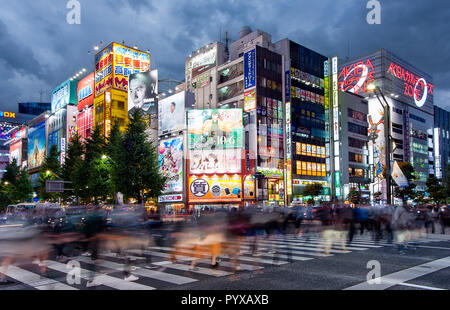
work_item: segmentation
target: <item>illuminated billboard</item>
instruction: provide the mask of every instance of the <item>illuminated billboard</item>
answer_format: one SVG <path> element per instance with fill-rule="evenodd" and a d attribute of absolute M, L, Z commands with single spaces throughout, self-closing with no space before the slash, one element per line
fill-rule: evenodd
<path fill-rule="evenodd" d="M 238 201 L 242 196 L 242 180 L 240 175 L 224 175 L 220 176 L 191 176 L 189 179 L 189 201 L 194 202 L 207 202 L 215 200 L 220 201 Z"/>
<path fill-rule="evenodd" d="M 239 149 L 244 147 L 243 134 L 244 130 L 243 123 L 243 109 L 211 109 L 209 110 L 188 110 L 188 145 L 190 150 L 197 149 L 195 150 L 204 149 L 208 150 L 221 149 Z"/>
<path fill-rule="evenodd" d="M 375 75 L 376 71 L 374 66 L 370 58 L 366 58 L 368 59 L 363 59 L 354 63 L 345 65 L 341 69 L 338 78 L 339 82 L 338 83 L 340 91 L 348 92 L 356 94 L 365 93 L 368 91 L 367 86 L 375 81 Z"/>
<path fill-rule="evenodd" d="M 242 157 L 240 149 L 229 149 L 225 150 L 189 150 L 189 170 L 190 174 L 210 174 L 241 173 L 241 165 Z"/>
<path fill-rule="evenodd" d="M 186 118 L 185 114 L 186 108 L 190 108 L 194 106 L 195 98 L 194 94 L 187 92 L 181 92 L 161 100 L 158 102 L 159 118 L 159 135 L 166 134 L 172 132 L 178 132 L 186 129 Z"/>
<path fill-rule="evenodd" d="M 159 167 L 162 175 L 168 178 L 167 182 L 164 187 L 163 193 L 182 192 L 183 190 L 183 137 L 181 136 L 173 139 L 165 140 L 161 141 L 158 148 L 159 160 Z"/>
<path fill-rule="evenodd" d="M 47 122 L 43 121 L 36 126 L 28 128 L 28 168 L 30 169 L 37 168 L 41 166 L 43 162 L 45 157 L 46 137 L 46 123 Z"/>
<path fill-rule="evenodd" d="M 128 92 L 129 76 L 132 74 L 140 72 L 146 72 L 150 70 L 150 54 L 115 43 L 111 43 L 111 44 L 95 56 L 95 96 L 99 96 L 112 88 Z"/>
<path fill-rule="evenodd" d="M 21 166 L 22 158 L 22 140 L 10 145 L 10 162 L 12 163 L 13 160 L 16 159 L 17 165 L 20 166 Z"/>
<path fill-rule="evenodd" d="M 95 96 L 98 96 L 102 94 L 106 91 L 110 89 L 112 84 L 113 78 L 112 74 L 113 68 L 113 55 L 112 51 L 113 47 L 111 44 L 95 56 Z"/>
<path fill-rule="evenodd" d="M 157 102 L 158 88 L 158 73 L 157 69 L 152 71 L 135 73 L 131 74 L 129 78 L 128 101 L 128 110 L 130 114 L 136 109 L 142 110 L 147 114 L 157 114 L 158 112 Z"/>
<path fill-rule="evenodd" d="M 62 108 L 66 107 L 68 105 L 76 105 L 78 101 L 77 94 L 77 81 L 73 81 L 67 80 L 61 84 L 52 91 L 51 98 L 51 112 L 54 113 Z"/>
<path fill-rule="evenodd" d="M 95 74 L 93 72 L 78 82 L 78 111 L 82 111 L 85 107 L 89 107 L 93 105 L 94 101 Z"/>
<path fill-rule="evenodd" d="M 217 46 L 214 45 L 211 49 L 205 51 L 189 59 L 186 65 L 186 75 L 192 79 L 196 77 L 216 65 L 217 51 Z"/>
<path fill-rule="evenodd" d="M 144 52 L 134 49 L 126 47 L 117 43 L 113 43 L 114 64 L 113 73 L 113 83 L 112 87 L 119 90 L 128 91 L 128 79 L 130 75 L 135 73 L 142 72 L 146 72 L 150 70 L 150 56 L 148 53 Z"/>

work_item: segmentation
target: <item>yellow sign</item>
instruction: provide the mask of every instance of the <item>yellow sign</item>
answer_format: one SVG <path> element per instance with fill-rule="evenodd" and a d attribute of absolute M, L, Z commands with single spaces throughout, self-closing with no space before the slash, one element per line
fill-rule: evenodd
<path fill-rule="evenodd" d="M 217 200 L 218 201 L 234 201 L 242 199 L 242 180 L 240 175 L 216 175 L 214 176 L 191 176 L 189 179 L 189 201 L 197 202 L 204 202 Z"/>

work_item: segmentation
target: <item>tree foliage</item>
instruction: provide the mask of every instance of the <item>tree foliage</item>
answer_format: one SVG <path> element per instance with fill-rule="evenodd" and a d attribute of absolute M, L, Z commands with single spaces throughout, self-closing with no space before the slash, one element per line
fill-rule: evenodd
<path fill-rule="evenodd" d="M 41 167 L 41 172 L 39 178 L 39 185 L 40 199 L 46 201 L 56 202 L 59 196 L 59 193 L 46 193 L 45 186 L 46 180 L 61 180 L 61 168 L 60 161 L 59 156 L 60 158 L 60 153 L 57 149 L 57 145 L 52 145 L 50 149 L 49 153 L 45 158 L 43 163 Z"/>
<path fill-rule="evenodd" d="M 313 184 L 308 184 L 305 188 L 303 192 L 303 196 L 310 196 L 313 198 L 308 201 L 309 204 L 313 204 L 315 203 L 315 199 L 314 198 L 322 194 L 323 190 L 323 186 L 319 183 L 311 183 Z"/>
<path fill-rule="evenodd" d="M 5 207 L 10 204 L 16 204 L 22 202 L 27 201 L 31 199 L 33 190 L 31 182 L 25 169 L 21 169 L 17 166 L 17 162 L 14 158 L 13 161 L 7 165 L 5 169 L 6 171 L 3 176 L 1 181 L 0 188 L 0 207 L 4 208 Z"/>

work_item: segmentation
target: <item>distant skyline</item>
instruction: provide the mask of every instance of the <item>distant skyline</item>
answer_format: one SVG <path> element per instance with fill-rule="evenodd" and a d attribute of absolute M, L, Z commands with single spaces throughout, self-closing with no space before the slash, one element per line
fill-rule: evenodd
<path fill-rule="evenodd" d="M 14 1 L 1 0 L 0 19 L 0 71 L 6 80 L 0 86 L 0 109 L 18 112 L 17 102 L 39 102 L 43 90 L 42 102 L 50 102 L 51 90 L 83 68 L 87 68 L 87 75 L 94 70 L 94 53 L 87 53 L 102 40 L 105 46 L 113 41 L 150 50 L 152 69 L 158 69 L 160 79 L 170 78 L 184 80 L 185 61 L 188 55 L 208 43 L 225 39 L 226 30 L 232 41 L 236 40 L 240 29 L 245 26 L 264 31 L 272 35 L 272 42 L 287 38 L 329 57 L 335 56 L 352 59 L 385 48 L 433 77 L 435 87 L 434 104 L 450 111 L 450 35 L 448 24 L 450 17 L 449 0 L 400 0 L 394 1 L 380 0 L 382 11 L 380 25 L 369 25 L 366 20 L 368 12 L 366 0 L 270 1 L 249 0 L 245 1 L 229 0 L 166 1 L 140 0 L 78 0 L 81 5 L 81 25 L 69 25 L 65 19 L 69 11 L 66 7 L 67 1 L 36 0 L 32 1 L 18 0 Z"/>

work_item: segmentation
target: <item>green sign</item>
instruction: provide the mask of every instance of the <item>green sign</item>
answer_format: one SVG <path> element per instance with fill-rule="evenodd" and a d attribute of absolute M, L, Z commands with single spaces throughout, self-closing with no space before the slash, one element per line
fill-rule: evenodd
<path fill-rule="evenodd" d="M 340 187 L 340 172 L 335 172 L 335 183 L 336 187 Z"/>
<path fill-rule="evenodd" d="M 188 148 L 191 150 L 204 150 L 227 149 L 240 149 L 244 147 L 244 142 L 243 135 L 244 131 L 243 120 L 243 109 L 210 109 L 208 110 L 188 110 L 187 116 L 188 120 Z"/>

